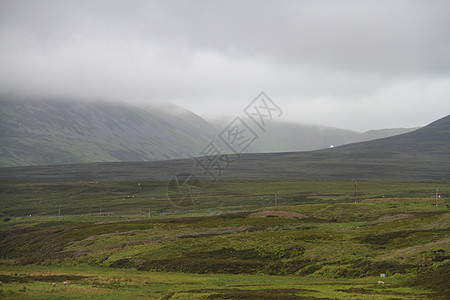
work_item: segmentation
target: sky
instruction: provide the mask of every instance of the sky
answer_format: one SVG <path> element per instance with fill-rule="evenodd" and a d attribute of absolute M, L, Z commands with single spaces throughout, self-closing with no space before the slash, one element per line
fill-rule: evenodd
<path fill-rule="evenodd" d="M 0 0 L 0 93 L 25 95 L 30 98 L 47 96 L 85 100 L 101 100 L 122 101 L 140 105 L 157 102 L 168 102 L 184 107 L 205 118 L 220 116 L 244 116 L 243 110 L 262 90 L 283 110 L 282 121 L 315 124 L 362 131 L 370 129 L 423 126 L 450 113 L 450 1 L 386 1 L 382 0 L 370 1 L 248 1 L 244 0 L 136 1 L 97 0 L 89 1 Z"/>

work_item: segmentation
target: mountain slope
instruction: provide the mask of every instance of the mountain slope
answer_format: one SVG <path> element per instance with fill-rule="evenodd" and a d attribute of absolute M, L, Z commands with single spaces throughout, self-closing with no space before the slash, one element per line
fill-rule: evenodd
<path fill-rule="evenodd" d="M 199 154 L 206 145 L 217 137 L 216 129 L 207 122 L 190 112 L 175 106 L 153 106 L 143 109 L 124 104 L 73 102 L 66 102 L 47 100 L 37 100 L 35 101 L 0 101 L 0 165 L 4 166 L 61 164 L 89 162 L 146 161 L 192 157 Z"/>
<path fill-rule="evenodd" d="M 217 176 L 217 179 L 272 179 L 334 179 L 349 180 L 353 179 L 402 180 L 450 180 L 450 115 L 415 131 L 398 136 L 346 145 L 329 149 L 305 152 L 265 153 L 233 155 L 229 157 L 232 162 L 227 173 Z M 198 167 L 193 159 L 174 160 L 139 163 L 107 163 L 33 167 L 4 168 L 0 169 L 0 180 L 17 179 L 50 180 L 58 179 L 75 180 L 90 180 L 94 179 L 105 180 L 137 179 L 142 180 L 168 180 L 177 173 L 190 173 L 200 177 L 204 175 L 203 170 Z"/>
<path fill-rule="evenodd" d="M 289 123 L 274 123 L 267 127 L 268 128 L 251 146 L 248 152 L 282 152 L 309 151 L 329 148 L 332 146 L 339 146 L 351 143 L 366 141 L 398 135 L 416 130 L 418 128 L 401 128 L 391 129 L 373 130 L 362 133 L 343 129 L 313 125 Z"/>
<path fill-rule="evenodd" d="M 388 137 L 413 131 L 419 128 L 397 128 L 391 129 L 371 130 L 363 133 L 355 131 L 323 126 L 307 124 L 274 121 L 269 123 L 265 132 L 258 132 L 258 139 L 244 152 L 251 153 L 309 151 L 329 148 L 331 146 L 340 146 L 346 144 L 359 142 Z M 225 128 L 232 120 L 232 118 L 224 117 L 213 120 L 207 120 L 219 129 Z M 248 124 L 254 124 L 248 118 L 243 120 Z"/>
<path fill-rule="evenodd" d="M 416 130 L 420 128 L 421 127 L 417 127 L 413 128 L 390 128 L 388 129 L 370 130 L 360 134 L 356 137 L 356 139 L 349 141 L 343 144 L 360 142 L 374 140 L 402 134 L 411 132 Z"/>
<path fill-rule="evenodd" d="M 238 167 L 242 170 L 236 169 L 236 174 L 246 173 L 246 177 L 261 177 L 265 178 L 284 177 L 305 178 L 316 179 L 320 178 L 349 179 L 355 178 L 368 179 L 450 179 L 450 115 L 413 132 L 391 137 L 346 145 L 339 147 L 310 152 L 269 154 L 243 155 Z M 258 162 L 265 162 L 266 166 L 263 170 L 255 168 Z"/>
<path fill-rule="evenodd" d="M 126 104 L 99 102 L 82 102 L 72 101 L 8 99 L 4 97 L 0 101 L 0 167 L 101 162 L 151 161 L 184 158 L 199 156 L 202 150 L 212 141 L 226 152 L 227 148 L 218 138 L 218 134 L 229 124 L 230 119 L 221 119 L 214 121 L 215 127 L 195 114 L 173 105 L 156 105 L 145 107 L 136 107 Z M 369 135 L 347 130 L 313 125 L 273 122 L 264 133 L 258 132 L 259 138 L 247 149 L 247 153 L 256 153 L 316 150 L 358 141 L 401 133 L 409 129 L 375 131 Z"/>

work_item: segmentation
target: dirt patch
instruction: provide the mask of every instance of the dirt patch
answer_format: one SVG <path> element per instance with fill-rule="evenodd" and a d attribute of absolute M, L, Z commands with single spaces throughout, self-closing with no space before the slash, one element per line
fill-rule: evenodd
<path fill-rule="evenodd" d="M 375 221 L 382 222 L 388 222 L 393 221 L 410 218 L 414 217 L 414 215 L 412 214 L 396 214 L 398 215 L 387 216 L 381 217 Z"/>
<path fill-rule="evenodd" d="M 248 226 L 241 226 L 239 227 L 235 227 L 217 228 L 213 228 L 197 232 L 188 233 L 176 236 L 178 238 L 190 238 L 201 237 L 217 235 L 229 234 L 233 233 L 251 231 L 263 230 L 266 227 Z"/>
<path fill-rule="evenodd" d="M 167 232 L 167 230 L 157 230 L 151 229 L 149 230 L 136 230 L 120 232 L 112 233 L 107 233 L 103 234 L 95 235 L 90 236 L 82 240 L 75 243 L 75 244 L 79 244 L 85 242 L 85 241 L 94 240 L 103 237 L 107 237 L 121 235 L 129 235 L 147 233 L 152 233 L 156 232 L 158 233 L 163 232 Z"/>
<path fill-rule="evenodd" d="M 172 241 L 177 239 L 194 238 L 198 238 L 211 236 L 228 234 L 240 232 L 251 232 L 265 229 L 265 226 L 241 226 L 239 227 L 234 227 L 216 228 L 208 229 L 200 231 L 186 233 L 169 237 L 155 236 L 150 239 L 146 240 L 140 240 L 124 242 L 113 245 L 107 246 L 106 249 L 110 250 L 119 248 L 123 248 L 127 246 L 144 245 L 142 244 L 156 243 L 166 241 Z M 74 254 L 77 256 L 79 256 L 87 254 L 90 251 L 87 249 L 81 249 Z M 108 236 L 111 234 L 106 234 L 104 235 L 98 235 L 101 236 Z M 135 234 L 135 231 L 130 232 Z M 91 240 L 91 237 L 87 238 Z"/>
<path fill-rule="evenodd" d="M 249 217 L 277 217 L 295 219 L 303 219 L 308 218 L 308 216 L 293 212 L 289 211 L 259 211 L 261 212 L 256 212 L 249 215 Z"/>
<path fill-rule="evenodd" d="M 26 275 L 0 275 L 0 280 L 4 283 L 18 282 L 19 283 L 25 283 L 38 281 L 43 282 L 61 282 L 73 280 L 76 281 L 84 279 L 89 278 L 89 276 L 64 275 L 34 275 L 30 276 Z"/>
<path fill-rule="evenodd" d="M 437 229 L 446 229 L 450 227 L 450 215 L 449 213 L 445 213 L 434 221 L 422 227 L 422 229 L 426 230 Z"/>
<path fill-rule="evenodd" d="M 447 249 L 448 245 L 450 245 L 450 237 L 444 238 L 437 241 L 432 242 L 424 244 L 412 246 L 391 251 L 381 254 L 374 258 L 376 260 L 385 260 L 390 258 L 393 259 L 406 258 L 410 258 L 415 256 L 422 252 L 422 253 L 431 252 L 437 252 L 441 250 L 445 252 L 443 249 Z M 435 259 L 437 258 L 430 257 L 430 259 Z"/>
<path fill-rule="evenodd" d="M 317 292 L 316 290 L 300 289 L 293 288 L 287 289 L 261 289 L 255 290 L 235 289 L 204 289 L 190 290 L 185 292 L 192 293 L 212 293 L 206 299 L 281 299 L 331 299 L 329 298 L 318 298 L 311 296 L 306 296 L 308 297 L 297 295 L 300 293 Z"/>
<path fill-rule="evenodd" d="M 418 294 L 416 293 L 410 293 L 397 291 L 387 290 L 379 290 L 364 288 L 351 288 L 347 289 L 339 289 L 335 291 L 350 293 L 353 294 L 359 294 L 380 295 L 387 295 L 406 296 L 418 296 Z M 427 296 L 425 295 L 420 295 L 423 296 Z"/>

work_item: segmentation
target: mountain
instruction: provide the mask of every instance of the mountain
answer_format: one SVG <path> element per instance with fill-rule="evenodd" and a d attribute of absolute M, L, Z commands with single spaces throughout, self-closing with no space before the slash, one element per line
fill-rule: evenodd
<path fill-rule="evenodd" d="M 339 146 L 347 144 L 371 140 L 388 137 L 413 131 L 419 128 L 402 128 L 373 130 L 362 133 L 355 131 L 317 125 L 301 124 L 285 122 L 274 122 L 269 124 L 266 131 L 260 134 L 257 140 L 250 146 L 248 151 L 253 153 L 276 152 L 310 151 L 329 148 L 333 146 Z"/>
<path fill-rule="evenodd" d="M 187 110 L 171 105 L 156 105 L 140 108 L 128 104 L 97 102 L 90 103 L 86 102 L 46 100 L 26 100 L 16 101 L 0 100 L 0 166 L 45 165 L 91 162 L 148 161 L 191 157 L 198 155 L 207 144 L 217 139 L 217 130 L 203 119 Z"/>
<path fill-rule="evenodd" d="M 219 134 L 232 121 L 226 117 L 212 121 L 215 126 L 189 111 L 173 105 L 157 105 L 138 107 L 122 103 L 66 101 L 47 99 L 9 99 L 3 96 L 0 100 L 0 167 L 65 164 L 97 162 L 117 162 L 166 160 L 199 156 L 202 150 L 212 141 L 226 152 L 227 148 L 218 138 Z M 272 122 L 263 133 L 258 132 L 258 139 L 245 151 L 250 153 L 265 152 L 307 151 L 327 148 L 353 142 L 383 137 L 406 132 L 412 129 L 383 130 L 364 133 L 328 127 L 290 123 Z M 251 125 L 251 120 L 246 120 Z"/>
<path fill-rule="evenodd" d="M 306 152 L 263 153 L 233 155 L 228 157 L 231 162 L 228 171 L 215 178 L 236 180 L 247 179 L 269 180 L 284 179 L 325 179 L 340 180 L 365 179 L 388 180 L 450 180 L 450 115 L 415 131 L 397 136 L 351 144 L 333 148 Z M 182 173 L 201 177 L 205 174 L 193 158 L 176 160 L 149 162 L 80 164 L 74 165 L 4 168 L 0 168 L 0 179 L 4 180 L 9 179 L 52 180 L 56 179 L 75 180 L 119 180 L 126 179 L 149 180 L 169 180 L 172 176 Z M 206 175 L 205 179 L 212 179 Z"/>
<path fill-rule="evenodd" d="M 330 127 L 315 125 L 276 121 L 272 121 L 267 124 L 266 130 L 263 132 L 256 128 L 253 130 L 257 133 L 258 137 L 245 152 L 247 153 L 270 152 L 306 151 L 328 148 L 332 145 L 340 145 L 355 141 L 361 133 L 354 131 Z M 232 120 L 232 118 L 223 116 L 215 119 L 207 120 L 219 129 L 225 128 Z M 243 118 L 243 121 L 250 126 L 254 125 L 253 121 L 247 118 Z"/>
<path fill-rule="evenodd" d="M 351 140 L 339 145 L 344 145 L 344 144 L 360 142 L 373 140 L 402 134 L 414 131 L 420 128 L 421 127 L 417 127 L 413 128 L 391 128 L 387 129 L 371 130 L 365 132 L 357 135 L 355 139 Z"/>
<path fill-rule="evenodd" d="M 329 179 L 387 179 L 410 180 L 450 180 L 450 116 L 446 116 L 424 127 L 409 133 L 386 138 L 346 145 L 329 149 L 307 152 L 299 152 L 249 155 L 243 154 L 233 174 L 237 177 L 274 179 L 282 178 Z M 255 167 L 263 163 L 265 167 Z"/>

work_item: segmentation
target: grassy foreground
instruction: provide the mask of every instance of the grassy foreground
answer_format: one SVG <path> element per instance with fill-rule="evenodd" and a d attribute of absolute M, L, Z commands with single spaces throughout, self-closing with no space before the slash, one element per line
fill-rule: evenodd
<path fill-rule="evenodd" d="M 431 298 L 436 295 L 428 290 L 418 287 L 407 287 L 398 285 L 405 278 L 401 276 L 394 276 L 384 285 L 375 284 L 378 279 L 373 277 L 352 280 L 314 277 L 256 275 L 235 274 L 194 274 L 158 272 L 147 272 L 131 270 L 121 270 L 88 266 L 68 267 L 46 266 L 28 266 L 24 267 L 3 267 L 0 277 L 4 280 L 0 295 L 1 299 L 87 299 L 129 299 L 133 297 L 148 299 L 322 299 L 343 299 L 347 298 L 362 299 L 412 299 Z"/>
<path fill-rule="evenodd" d="M 0 299 L 23 298 L 58 299 L 68 298 L 123 299 L 134 297 L 154 299 L 437 299 L 449 298 L 450 242 L 449 184 L 442 182 L 359 182 L 355 191 L 353 182 L 316 181 L 228 182 L 203 183 L 203 193 L 194 206 L 183 208 L 172 206 L 164 197 L 165 184 L 161 182 L 1 182 L 1 207 L 4 216 L 0 230 Z M 62 204 L 65 213 L 58 222 L 54 207 Z M 441 197 L 436 206 L 432 194 L 438 184 Z M 148 218 L 143 207 L 151 207 L 152 215 Z M 274 207 L 274 192 L 279 196 Z"/>

